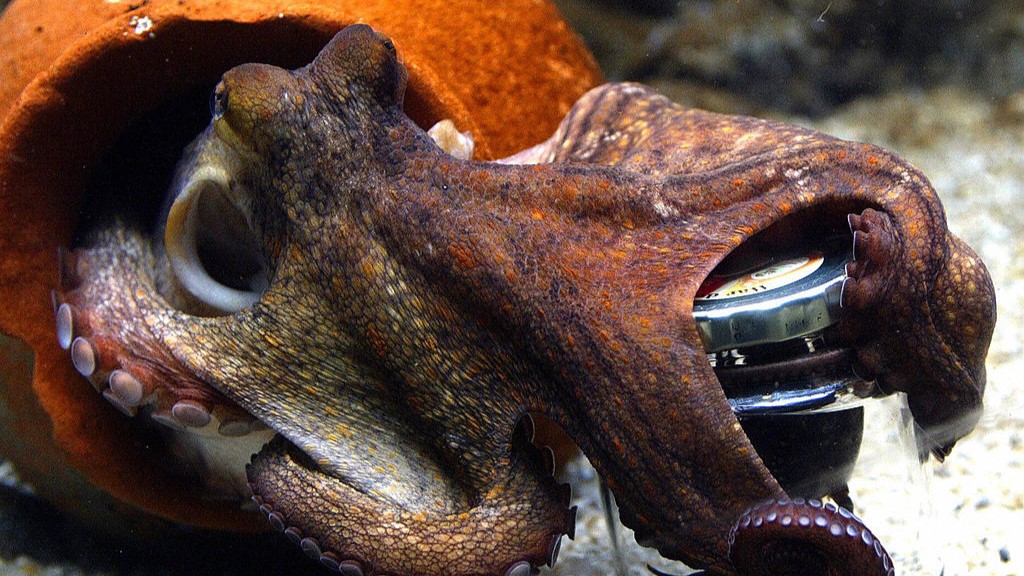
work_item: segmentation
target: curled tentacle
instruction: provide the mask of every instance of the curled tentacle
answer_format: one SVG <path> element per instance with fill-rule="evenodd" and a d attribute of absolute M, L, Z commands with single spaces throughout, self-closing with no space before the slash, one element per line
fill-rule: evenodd
<path fill-rule="evenodd" d="M 306 553 L 330 569 L 352 576 L 387 574 L 483 574 L 497 576 L 530 576 L 538 566 L 555 564 L 563 533 L 574 536 L 575 508 L 568 508 L 571 492 L 568 485 L 558 485 L 546 470 L 538 448 L 524 443 L 521 435 L 506 477 L 501 479 L 469 509 L 447 514 L 404 510 L 375 496 L 353 489 L 350 485 L 322 474 L 307 456 L 279 438 L 254 457 L 248 471 L 255 502 L 273 526 L 297 543 Z M 328 525 L 315 520 L 328 510 L 334 520 Z"/>
<path fill-rule="evenodd" d="M 246 458 L 271 436 L 266 427 L 183 364 L 153 334 L 150 323 L 164 305 L 152 282 L 154 263 L 147 239 L 128 229 L 112 229 L 97 233 L 88 246 L 61 253 L 60 282 L 53 295 L 58 345 L 67 350 L 74 368 L 113 406 L 128 416 L 141 416 L 155 423 L 175 457 L 196 473 L 214 498 L 248 499 L 248 489 L 241 473 L 241 457 Z"/>
<path fill-rule="evenodd" d="M 248 415 L 188 370 L 164 348 L 154 344 L 154 339 L 139 308 L 143 279 L 135 275 L 139 269 L 151 269 L 152 263 L 143 239 L 127 231 L 109 232 L 99 235 L 94 246 L 64 253 L 59 289 L 53 293 L 58 344 L 69 351 L 74 367 L 116 407 L 133 415 L 141 408 L 151 407 L 157 420 L 164 418 L 172 428 L 201 428 L 210 423 L 213 416 L 232 417 Z M 109 290 L 112 285 L 130 287 L 126 290 Z"/>
<path fill-rule="evenodd" d="M 736 523 L 730 535 L 730 558 L 739 573 L 745 576 L 798 576 L 802 575 L 851 576 L 894 576 L 895 570 L 892 561 L 882 544 L 855 515 L 843 508 L 830 503 L 796 498 L 792 499 L 769 500 L 746 511 Z"/>

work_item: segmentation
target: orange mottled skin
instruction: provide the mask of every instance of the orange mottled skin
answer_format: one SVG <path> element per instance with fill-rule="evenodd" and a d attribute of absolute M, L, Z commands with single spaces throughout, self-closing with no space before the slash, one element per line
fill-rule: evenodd
<path fill-rule="evenodd" d="M 730 574 L 728 533 L 745 508 L 784 494 L 745 437 L 705 357 L 691 314 L 696 288 L 722 258 L 757 232 L 782 221 L 775 242 L 846 230 L 849 214 L 857 246 L 843 303 L 854 311 L 835 331 L 836 341 L 854 350 L 859 369 L 889 391 L 906 390 L 919 423 L 935 433 L 931 447 L 944 450 L 973 426 L 984 385 L 983 363 L 994 320 L 992 285 L 979 259 L 946 229 L 942 209 L 925 177 L 889 152 L 783 124 L 685 109 L 637 85 L 610 85 L 594 90 L 575 105 L 551 140 L 499 164 L 457 160 L 440 148 L 400 110 L 406 75 L 390 43 L 364 26 L 340 33 L 311 65 L 294 72 L 255 64 L 238 67 L 224 75 L 210 138 L 220 139 L 245 160 L 239 178 L 253 194 L 254 218 L 273 276 L 259 303 L 223 318 L 198 318 L 169 307 L 144 271 L 153 267 L 150 241 L 123 229 L 103 230 L 79 258 L 108 273 L 102 286 L 77 289 L 75 307 L 99 312 L 150 342 L 149 356 L 216 389 L 279 432 L 248 469 L 253 490 L 273 521 L 297 530 L 331 561 L 353 560 L 365 574 L 512 574 L 546 563 L 559 536 L 572 528 L 566 493 L 549 476 L 519 423 L 528 410 L 545 414 L 569 432 L 616 493 L 624 521 L 665 554 L 717 573 Z M 97 338 L 100 357 L 132 352 Z"/>

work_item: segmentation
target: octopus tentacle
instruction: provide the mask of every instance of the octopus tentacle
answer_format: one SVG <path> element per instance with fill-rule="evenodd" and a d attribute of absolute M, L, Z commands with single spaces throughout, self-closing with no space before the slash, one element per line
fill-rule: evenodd
<path fill-rule="evenodd" d="M 153 274 L 139 275 L 137 271 L 152 267 L 148 244 L 135 233 L 114 228 L 101 233 L 94 246 L 63 253 L 59 289 L 53 293 L 58 344 L 69 352 L 74 366 L 115 407 L 134 416 L 143 406 L 151 409 L 151 418 L 174 428 L 201 428 L 211 423 L 216 413 L 218 421 L 245 419 L 247 414 L 181 364 L 165 349 L 157 345 L 144 316 L 134 314 L 140 307 L 133 299 L 143 298 L 147 291 L 138 285 Z M 110 286 L 122 286 L 117 290 L 111 290 Z"/>
<path fill-rule="evenodd" d="M 736 523 L 729 536 L 730 558 L 741 575 L 746 576 L 790 575 L 863 576 L 871 575 L 892 576 L 896 573 L 892 560 L 880 542 L 853 513 L 832 503 L 797 498 L 770 500 L 748 509 Z"/>
<path fill-rule="evenodd" d="M 396 407 L 374 411 L 375 420 L 351 406 L 354 401 L 330 397 L 344 391 L 359 395 L 354 375 L 330 363 L 330 354 L 313 355 L 329 361 L 319 373 L 349 380 L 339 388 L 329 383 L 305 390 L 312 395 L 293 411 L 276 409 L 293 401 L 287 364 L 259 344 L 263 335 L 283 333 L 270 327 L 251 329 L 256 323 L 269 321 L 282 311 L 261 304 L 260 311 L 241 314 L 249 321 L 239 325 L 236 319 L 192 317 L 169 308 L 155 289 L 153 256 L 145 238 L 129 229 L 117 227 L 99 231 L 89 246 L 67 253 L 68 273 L 55 296 L 58 339 L 73 355 L 76 341 L 92 367 L 81 358 L 72 361 L 108 395 L 172 429 L 207 423 L 213 418 L 203 402 L 220 401 L 241 410 L 211 387 L 216 383 L 301 446 L 301 451 L 281 436 L 256 457 L 250 470 L 251 489 L 261 496 L 257 501 L 271 522 L 295 538 L 326 565 L 348 574 L 437 573 L 466 570 L 465 574 L 527 575 L 537 566 L 553 562 L 562 534 L 573 533 L 575 510 L 568 508 L 570 491 L 552 480 L 553 465 L 547 451 L 528 442 L 532 426 L 525 417 L 510 446 L 507 437 L 502 457 L 490 455 L 492 482 L 464 484 L 422 439 L 423 432 L 385 416 L 399 411 Z M 318 525 L 316 514 L 302 506 L 348 510 L 349 528 L 365 537 L 354 544 L 344 535 Z M 381 518 L 394 518 L 403 526 L 394 545 L 382 546 L 380 538 L 390 527 Z M 254 370 L 265 375 L 268 382 L 253 398 L 243 394 Z M 313 422 L 322 440 L 310 437 L 296 421 Z M 313 485 L 317 498 L 295 497 L 300 487 Z M 166 414 L 160 411 L 167 397 L 175 400 Z M 207 396 L 188 396 L 193 388 L 206 392 Z M 331 406 L 349 406 L 342 415 Z M 341 437 L 351 428 L 351 444 Z M 384 455 L 375 455 L 377 441 Z M 233 374 L 231 366 L 245 374 Z M 395 557 L 409 565 L 396 564 Z"/>
<path fill-rule="evenodd" d="M 446 515 L 401 510 L 320 473 L 304 454 L 285 441 L 273 441 L 253 460 L 248 472 L 256 503 L 273 526 L 295 540 L 305 552 L 328 567 L 349 575 L 408 574 L 482 574 L 498 576 L 525 576 L 535 572 L 536 567 L 555 563 L 563 533 L 573 534 L 576 508 L 568 508 L 570 492 L 567 485 L 559 486 L 544 468 L 538 449 L 528 444 L 520 433 L 507 473 L 470 508 Z M 336 520 L 327 527 L 315 519 L 328 509 Z"/>
<path fill-rule="evenodd" d="M 884 392 L 907 392 L 909 406 L 920 429 L 918 439 L 923 456 L 930 452 L 941 460 L 957 440 L 973 428 L 979 418 L 985 379 L 983 354 L 976 343 L 989 341 L 995 318 L 992 284 L 979 258 L 960 240 L 948 234 L 932 234 L 927 231 L 944 226 L 940 209 L 933 208 L 925 225 L 912 225 L 897 218 L 898 208 L 884 205 L 885 211 L 869 208 L 848 218 L 854 238 L 854 259 L 847 267 L 848 278 L 843 286 L 842 305 L 852 313 L 837 329 L 838 341 L 856 350 L 856 371 L 867 379 L 876 379 Z M 967 282 L 969 296 L 955 288 Z M 924 186 L 907 174 L 904 181 Z M 886 323 L 878 325 L 875 318 L 886 318 Z"/>
<path fill-rule="evenodd" d="M 152 284 L 153 260 L 148 239 L 136 231 L 120 226 L 98 231 L 86 246 L 61 252 L 60 282 L 53 294 L 58 345 L 67 350 L 76 369 L 116 409 L 143 422 L 155 422 L 174 458 L 196 473 L 213 498 L 248 499 L 249 492 L 240 471 L 244 462 L 233 463 L 241 456 L 247 457 L 271 436 L 268 429 L 181 363 L 153 334 L 152 321 L 166 308 Z"/>
<path fill-rule="evenodd" d="M 842 293 L 842 306 L 862 310 L 886 295 L 893 277 L 886 264 L 898 260 L 894 240 L 894 225 L 890 217 L 885 213 L 869 208 L 858 214 L 850 214 L 848 219 L 853 238 L 853 259 L 847 266 L 847 279 L 844 283 Z"/>

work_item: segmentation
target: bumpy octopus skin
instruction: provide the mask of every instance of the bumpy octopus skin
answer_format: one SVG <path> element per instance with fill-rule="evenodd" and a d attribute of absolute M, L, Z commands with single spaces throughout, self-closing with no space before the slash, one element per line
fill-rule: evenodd
<path fill-rule="evenodd" d="M 247 477 L 257 503 L 273 524 L 325 564 L 345 574 L 483 574 L 523 576 L 554 560 L 562 534 L 574 531 L 568 488 L 553 481 L 549 455 L 531 444 L 530 411 L 551 417 L 573 438 L 613 489 L 626 524 L 663 553 L 716 574 L 756 573 L 756 565 L 840 555 L 839 574 L 891 574 L 891 563 L 875 541 L 826 533 L 866 530 L 855 518 L 815 502 L 788 499 L 747 440 L 709 364 L 692 317 L 693 295 L 718 262 L 758 232 L 772 227 L 766 246 L 851 230 L 855 257 L 841 298 L 849 313 L 830 337 L 853 352 L 858 373 L 890 392 L 905 391 L 929 448 L 942 455 L 975 424 L 984 386 L 984 360 L 994 321 L 994 289 L 978 256 L 947 231 L 940 203 L 923 175 L 889 152 L 783 124 L 686 109 L 636 84 L 597 87 L 576 105 L 552 139 L 499 163 L 472 162 L 448 154 L 401 112 L 405 73 L 390 42 L 363 25 L 341 31 L 311 65 L 292 72 L 264 65 L 243 65 L 225 74 L 213 97 L 213 123 L 195 144 L 183 172 L 222 185 L 240 208 L 266 270 L 263 285 L 235 287 L 244 300 L 231 310 L 211 311 L 178 296 L 163 241 L 115 218 L 65 257 L 57 300 L 58 337 L 82 373 L 129 415 L 146 409 L 171 426 L 201 428 L 213 421 L 230 438 L 268 425 L 277 435 L 253 457 Z M 782 544 L 806 525 L 774 523 L 780 509 L 820 529 L 793 549 Z"/>

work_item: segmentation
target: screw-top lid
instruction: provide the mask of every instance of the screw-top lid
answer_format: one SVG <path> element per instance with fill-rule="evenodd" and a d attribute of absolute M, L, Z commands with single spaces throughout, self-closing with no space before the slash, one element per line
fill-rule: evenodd
<path fill-rule="evenodd" d="M 785 341 L 816 333 L 838 321 L 841 313 L 840 299 L 843 282 L 846 278 L 845 267 L 850 258 L 847 250 L 809 250 L 804 254 L 762 263 L 752 268 L 727 274 L 712 273 L 701 286 L 694 301 L 694 315 L 700 335 L 708 352 L 742 348 Z"/>

